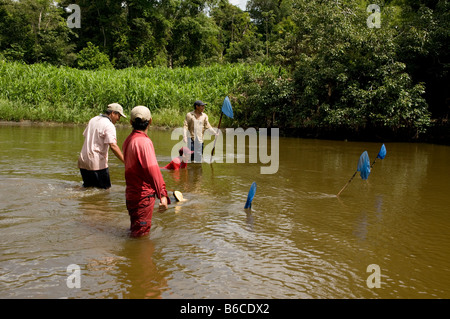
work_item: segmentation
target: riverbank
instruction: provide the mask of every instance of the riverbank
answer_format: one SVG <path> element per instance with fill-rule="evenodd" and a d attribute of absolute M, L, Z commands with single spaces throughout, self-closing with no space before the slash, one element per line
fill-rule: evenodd
<path fill-rule="evenodd" d="M 64 123 L 60 122 L 38 121 L 25 120 L 17 121 L 8 121 L 0 120 L 0 126 L 13 126 L 36 127 L 85 127 L 88 123 Z M 121 119 L 121 121 L 115 124 L 116 128 L 130 128 L 131 130 L 131 125 L 125 120 Z M 157 126 L 151 125 L 150 129 L 153 130 L 163 131 L 167 131 L 173 129 L 173 127 L 165 126 Z"/>
<path fill-rule="evenodd" d="M 287 137 L 310 138 L 318 139 L 337 140 L 360 141 L 387 142 L 427 143 L 446 145 L 450 145 L 450 123 L 439 121 L 432 121 L 430 127 L 428 127 L 425 133 L 419 133 L 416 131 L 409 129 L 399 129 L 395 130 L 386 127 L 378 128 L 371 128 L 354 130 L 339 128 L 324 127 L 312 128 L 302 128 L 294 129 L 289 132 L 284 131 L 280 134 Z"/>
<path fill-rule="evenodd" d="M 379 142 L 387 143 L 392 142 L 423 143 L 445 145 L 450 145 L 450 124 L 446 122 L 440 124 L 435 123 L 428 129 L 427 133 L 416 136 L 410 131 L 398 132 L 395 134 L 390 130 L 370 130 L 355 132 L 345 130 L 319 129 L 313 130 L 299 129 L 288 131 L 281 131 L 279 136 L 287 137 L 313 139 L 332 140 Z M 69 123 L 49 121 L 34 121 L 30 120 L 10 121 L 0 120 L 0 126 L 21 126 L 64 127 L 71 127 L 80 126 L 84 127 L 87 123 Z M 151 130 L 164 131 L 168 131 L 183 125 L 183 118 L 175 125 L 151 125 Z M 126 119 L 121 119 L 121 121 L 115 124 L 117 128 L 132 128 Z M 217 127 L 217 121 L 213 121 L 213 127 Z M 153 122 L 158 122 L 157 116 Z M 222 130 L 225 128 L 222 125 Z"/>
<path fill-rule="evenodd" d="M 221 127 L 280 127 L 280 136 L 340 140 L 420 142 L 450 144 L 450 126 L 446 121 L 425 121 L 422 126 L 411 125 L 412 118 L 403 124 L 390 125 L 384 121 L 370 121 L 362 117 L 349 128 L 338 127 L 326 120 L 318 118 L 312 119 L 305 115 L 305 110 L 294 107 L 294 89 L 290 77 L 284 77 L 281 69 L 262 65 L 234 64 L 189 68 L 133 68 L 118 70 L 103 70 L 91 71 L 40 64 L 27 65 L 16 62 L 1 62 L 0 67 L 0 120 L 21 122 L 25 121 L 49 123 L 64 123 L 85 124 L 94 116 L 103 112 L 108 103 L 119 102 L 127 114 L 135 105 L 147 105 L 153 114 L 153 127 L 172 128 L 182 126 L 186 113 L 192 110 L 193 101 L 200 99 L 209 104 L 206 109 L 211 125 L 216 127 L 219 121 L 223 99 L 228 95 L 232 101 L 234 115 L 234 119 L 223 117 Z M 365 128 L 366 123 L 372 123 L 377 127 Z M 369 119 L 373 120 L 377 115 L 372 114 Z"/>
<path fill-rule="evenodd" d="M 103 112 L 105 110 L 92 110 L 90 109 L 80 110 L 62 106 L 56 107 L 44 102 L 38 106 L 34 106 L 28 103 L 21 101 L 8 101 L 0 98 L 0 122 L 9 123 L 17 123 L 27 125 L 34 123 L 38 125 L 41 123 L 52 125 L 85 125 L 94 116 Z M 169 108 L 167 109 L 157 109 L 152 111 L 153 121 L 153 126 L 166 127 L 174 127 L 182 125 L 186 114 L 179 110 Z M 218 122 L 218 117 L 213 114 L 209 117 L 212 124 Z M 129 122 L 125 119 L 121 119 L 121 123 Z M 128 114 L 129 110 L 124 112 Z"/>

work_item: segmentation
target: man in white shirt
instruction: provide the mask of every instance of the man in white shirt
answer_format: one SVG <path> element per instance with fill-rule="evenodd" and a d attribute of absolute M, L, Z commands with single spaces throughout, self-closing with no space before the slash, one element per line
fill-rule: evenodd
<path fill-rule="evenodd" d="M 215 135 L 216 133 L 209 122 L 208 117 L 204 112 L 206 104 L 199 100 L 194 102 L 194 111 L 187 113 L 184 123 L 184 136 L 183 140 L 188 146 L 190 145 L 190 150 L 193 151 L 191 157 L 191 161 L 200 162 L 202 161 L 202 157 L 204 145 L 203 140 L 204 132 L 209 128 Z M 189 143 L 188 137 L 190 137 L 190 144 Z"/>
<path fill-rule="evenodd" d="M 108 150 L 111 149 L 115 155 L 120 161 L 124 162 L 123 154 L 117 144 L 116 129 L 114 125 L 119 120 L 121 116 L 126 118 L 121 105 L 117 103 L 113 103 L 109 105 L 104 113 L 93 118 L 89 122 L 83 134 L 85 138 L 81 152 L 78 159 L 78 166 L 83 179 L 83 187 L 96 187 L 106 189 L 111 187 L 108 164 Z"/>

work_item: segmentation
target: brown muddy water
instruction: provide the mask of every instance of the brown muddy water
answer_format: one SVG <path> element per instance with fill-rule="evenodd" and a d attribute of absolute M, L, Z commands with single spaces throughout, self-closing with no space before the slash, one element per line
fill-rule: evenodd
<path fill-rule="evenodd" d="M 128 236 L 129 219 L 125 204 L 124 166 L 110 153 L 110 170 L 113 187 L 109 190 L 83 189 L 77 163 L 77 157 L 83 142 L 83 126 L 43 126 L 2 124 L 0 128 L 0 298 L 322 298 L 450 298 L 450 147 L 426 144 L 386 143 L 387 157 L 377 161 L 367 181 L 356 176 L 339 198 L 335 195 L 354 173 L 360 154 L 367 149 L 372 162 L 382 143 L 369 143 L 283 138 L 279 138 L 279 166 L 276 174 L 261 174 L 262 163 L 217 163 L 189 164 L 185 171 L 162 171 L 168 189 L 181 191 L 188 201 L 172 204 L 164 214 L 155 211 L 150 237 L 135 240 Z M 170 131 L 151 130 L 150 134 L 161 166 L 169 162 L 173 144 Z M 251 182 L 258 185 L 251 212 L 243 209 Z M 66 271 L 70 264 L 80 268 L 78 285 L 68 285 L 74 273 Z M 120 146 L 130 131 L 129 127 L 117 127 Z"/>

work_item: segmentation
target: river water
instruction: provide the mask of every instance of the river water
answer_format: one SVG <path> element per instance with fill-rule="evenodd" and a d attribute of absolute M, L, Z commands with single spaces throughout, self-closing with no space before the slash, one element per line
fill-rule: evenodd
<path fill-rule="evenodd" d="M 450 298 L 450 147 L 426 144 L 386 143 L 387 157 L 376 161 L 368 180 L 363 181 L 358 174 L 339 197 L 335 196 L 354 173 L 360 154 L 367 149 L 372 162 L 382 143 L 333 141 L 287 138 L 279 138 L 279 165 L 276 174 L 261 174 L 262 163 L 217 163 L 189 164 L 187 170 L 162 172 L 168 189 L 181 191 L 187 201 L 171 204 L 165 213 L 154 212 L 150 237 L 135 239 L 128 236 L 129 219 L 125 204 L 124 166 L 110 153 L 110 173 L 113 186 L 110 190 L 83 189 L 77 163 L 77 157 L 83 142 L 83 126 L 12 125 L 3 123 L 0 127 L 0 298 L 325 298 Z M 169 162 L 172 148 L 177 141 L 171 140 L 171 131 L 151 130 L 149 134 L 153 141 L 160 167 Z M 251 182 L 257 182 L 257 189 L 251 210 L 243 210 Z M 128 126 L 117 126 L 120 146 L 130 131 Z M 67 272 L 69 265 L 76 265 L 81 272 Z M 78 284 L 74 286 L 73 274 L 78 274 Z"/>

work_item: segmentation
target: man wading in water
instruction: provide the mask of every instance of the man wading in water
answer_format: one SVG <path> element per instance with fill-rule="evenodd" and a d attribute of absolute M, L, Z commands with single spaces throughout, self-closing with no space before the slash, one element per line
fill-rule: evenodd
<path fill-rule="evenodd" d="M 203 139 L 205 131 L 209 129 L 216 135 L 219 133 L 214 130 L 209 122 L 208 117 L 204 112 L 206 104 L 199 100 L 194 102 L 194 111 L 187 113 L 184 123 L 184 132 L 183 141 L 189 146 L 191 151 L 193 152 L 191 156 L 191 161 L 198 162 L 202 162 L 202 158 L 204 145 Z M 190 138 L 190 144 L 188 143 L 188 135 Z"/>
<path fill-rule="evenodd" d="M 152 141 L 147 134 L 148 128 L 152 121 L 150 110 L 144 106 L 137 106 L 131 110 L 130 116 L 130 120 L 133 130 L 124 142 L 122 147 L 124 154 L 125 166 L 126 194 L 126 204 L 130 218 L 130 224 L 131 237 L 139 237 L 147 235 L 150 231 L 153 211 L 156 197 L 160 199 L 159 211 L 165 211 L 170 203 L 165 184 L 156 157 Z"/>
<path fill-rule="evenodd" d="M 126 118 L 121 105 L 117 103 L 113 103 L 108 106 L 106 111 L 102 114 L 95 117 L 90 120 L 83 134 L 85 138 L 81 152 L 78 159 L 78 164 L 82 177 L 84 187 L 96 187 L 106 189 L 110 188 L 111 186 L 108 164 L 108 153 L 109 147 L 120 161 L 124 162 L 123 154 L 117 144 L 116 129 L 114 125 L 122 117 Z"/>

